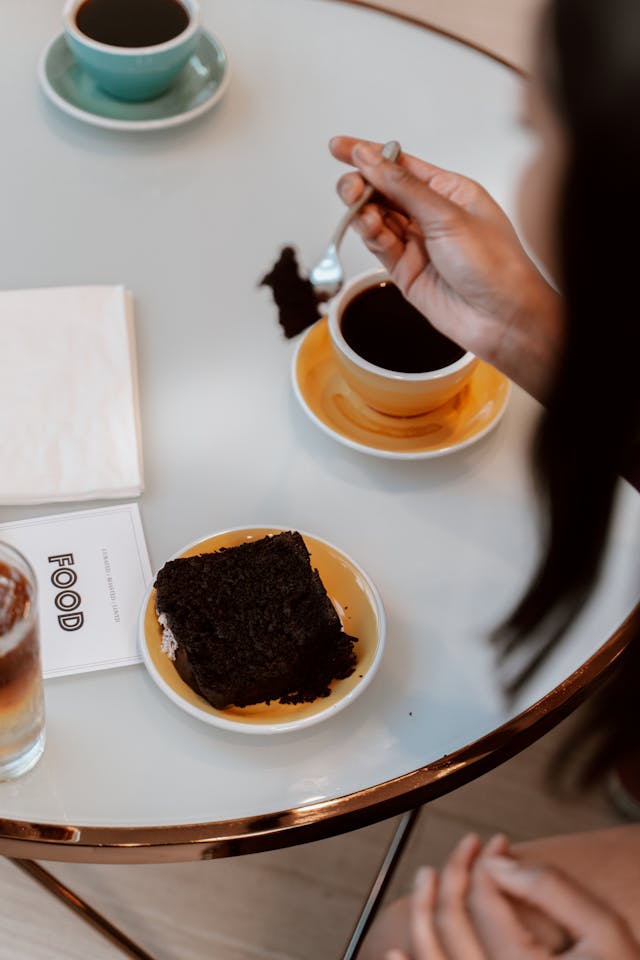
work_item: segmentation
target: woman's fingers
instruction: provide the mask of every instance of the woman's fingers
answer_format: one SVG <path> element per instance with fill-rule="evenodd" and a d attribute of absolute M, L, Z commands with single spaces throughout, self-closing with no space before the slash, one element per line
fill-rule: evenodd
<path fill-rule="evenodd" d="M 533 905 L 528 904 L 523 901 L 513 902 L 518 919 L 521 924 L 533 934 L 535 940 L 543 946 L 553 955 L 561 953 L 571 939 L 561 925 Z M 513 857 L 508 839 L 502 835 L 497 835 L 486 845 L 479 863 L 483 864 L 487 858 L 496 857 Z"/>
<path fill-rule="evenodd" d="M 348 137 L 334 137 L 330 143 L 330 148 L 334 156 L 359 168 L 360 179 L 350 181 L 349 191 L 355 200 L 360 195 L 365 180 L 384 195 L 391 206 L 405 210 L 415 217 L 425 230 L 426 239 L 438 236 L 437 231 L 431 234 L 429 228 L 441 226 L 442 219 L 451 216 L 455 225 L 457 215 L 466 212 L 503 231 L 514 231 L 505 213 L 484 188 L 471 179 L 428 163 L 403 151 L 395 162 L 382 158 L 382 145 Z M 421 206 L 423 215 L 422 220 L 416 215 Z M 423 186 L 422 192 L 416 185 L 416 181 Z M 444 203 L 438 204 L 439 197 Z"/>
<path fill-rule="evenodd" d="M 600 923 L 603 909 L 599 901 L 585 890 L 580 888 L 554 868 L 533 864 L 525 864 L 511 858 L 497 857 L 488 857 L 484 864 L 485 869 L 502 891 L 543 911 L 566 927 L 569 933 L 577 937 L 585 931 Z"/>
<path fill-rule="evenodd" d="M 403 291 L 408 290 L 416 278 L 424 276 L 424 271 L 429 261 L 420 234 L 412 229 L 403 216 L 373 204 L 367 204 L 353 223 L 355 229 L 363 239 L 368 249 L 375 254 Z"/>
<path fill-rule="evenodd" d="M 508 844 L 503 836 L 497 836 L 491 840 L 475 864 L 467 900 L 467 904 L 472 923 L 488 957 L 492 960 L 539 960 L 548 956 L 531 932 L 521 921 L 515 909 L 499 888 L 485 868 L 485 864 L 490 859 L 496 859 L 501 850 L 501 860 L 508 849 Z M 487 850 L 494 850 L 493 856 L 487 856 Z"/>
<path fill-rule="evenodd" d="M 503 834 L 496 834 L 486 843 L 482 852 L 482 857 L 484 858 L 490 856 L 508 856 L 510 853 L 510 843 L 507 837 Z"/>
<path fill-rule="evenodd" d="M 481 841 L 477 835 L 469 834 L 462 839 L 454 849 L 441 871 L 436 912 L 436 926 L 447 955 L 450 960 L 485 960 L 467 910 L 466 901 L 469 889 L 472 866 L 482 848 Z"/>
<path fill-rule="evenodd" d="M 351 205 L 357 202 L 360 198 L 365 188 L 365 182 L 361 175 L 355 172 L 351 172 L 343 175 L 338 181 L 337 186 L 337 192 L 345 204 Z"/>
<path fill-rule="evenodd" d="M 421 867 L 416 875 L 411 902 L 411 925 L 412 951 L 415 960 L 449 960 L 441 949 L 435 927 L 434 912 L 438 894 L 438 879 L 435 869 L 428 867 Z"/>
<path fill-rule="evenodd" d="M 369 250 L 377 256 L 403 290 L 408 290 L 415 279 L 421 275 L 430 260 L 420 226 L 404 213 L 402 205 L 389 203 L 386 196 L 376 193 L 371 202 L 365 205 L 353 222 L 353 226 L 363 239 Z M 360 174 L 352 173 L 343 176 L 338 184 L 338 191 L 343 201 L 350 205 L 361 197 L 365 182 Z"/>
<path fill-rule="evenodd" d="M 452 202 L 438 193 L 425 181 L 417 177 L 403 165 L 389 161 L 369 145 L 358 143 L 353 151 L 353 158 L 364 179 L 390 201 L 392 205 L 399 208 L 417 222 L 427 243 L 432 240 L 453 232 L 460 221 L 461 209 Z"/>
<path fill-rule="evenodd" d="M 366 185 L 364 180 L 359 173 L 352 172 L 344 175 L 340 179 L 337 184 L 337 191 L 340 197 L 347 206 L 355 204 L 361 197 Z M 370 202 L 378 206 L 386 213 L 395 213 L 402 217 L 404 223 L 409 223 L 410 220 L 399 206 L 395 205 L 387 198 L 378 192 L 374 192 Z"/>
<path fill-rule="evenodd" d="M 511 858 L 508 840 L 499 834 L 483 847 L 477 836 L 469 835 L 457 845 L 439 874 L 425 866 L 418 871 L 410 905 L 411 960 L 549 960 L 559 954 L 573 960 L 599 957 L 620 960 L 640 960 L 640 948 L 616 913 L 559 872 L 547 868 L 522 864 Z M 540 941 L 522 922 L 518 914 L 519 904 L 529 904 L 555 920 L 568 935 L 561 944 L 553 946 Z M 385 953 L 384 960 L 409 960 L 408 954 L 398 949 Z"/>
<path fill-rule="evenodd" d="M 336 136 L 331 139 L 329 146 L 334 157 L 342 162 L 354 165 L 353 152 L 355 147 L 360 144 L 365 144 L 377 152 L 381 152 L 383 144 L 345 136 Z M 415 177 L 425 178 L 444 172 L 442 169 L 425 161 L 406 153 L 402 152 L 396 162 L 400 165 L 407 168 Z"/>
<path fill-rule="evenodd" d="M 505 220 L 504 214 L 482 187 L 473 180 L 431 164 L 403 152 L 396 161 L 386 160 L 382 155 L 382 145 L 344 137 L 338 137 L 331 140 L 330 147 L 335 156 L 359 168 L 364 180 L 371 183 L 391 201 L 399 206 L 405 206 L 411 197 L 405 190 L 393 190 L 396 184 L 412 185 L 414 180 L 430 189 L 435 196 L 451 203 L 454 209 L 468 210 Z M 347 148 L 336 150 L 335 145 L 348 144 Z M 441 213 L 447 210 L 447 206 L 440 206 Z M 424 197 L 428 198 L 429 194 L 425 192 Z"/>
<path fill-rule="evenodd" d="M 357 165 L 360 172 L 347 174 L 340 180 L 338 189 L 345 202 L 352 203 L 362 196 L 365 183 L 373 186 L 376 193 L 353 223 L 369 248 L 380 259 L 404 294 L 423 312 L 429 311 L 436 280 L 447 294 L 444 310 L 449 309 L 449 300 L 465 299 L 468 293 L 480 301 L 491 295 L 493 276 L 489 279 L 486 268 L 488 258 L 485 234 L 491 238 L 504 214 L 476 183 L 401 153 L 396 163 L 383 158 L 380 145 L 341 137 L 331 141 L 334 154 Z M 431 262 L 435 268 L 427 276 L 424 272 Z M 486 219 L 497 221 L 488 226 Z"/>
<path fill-rule="evenodd" d="M 589 892 L 554 868 L 527 864 L 503 857 L 486 858 L 484 869 L 503 893 L 537 908 L 561 926 L 576 943 L 592 944 L 600 949 L 608 949 L 611 956 L 640 958 L 640 948 L 636 944 L 637 953 L 631 954 L 625 952 L 633 942 L 625 922 L 612 910 Z"/>
<path fill-rule="evenodd" d="M 421 287 L 423 299 L 433 281 L 427 270 L 430 260 L 420 232 L 410 227 L 399 231 L 398 223 L 390 213 L 378 211 L 377 216 L 375 212 L 365 211 L 366 222 L 355 221 L 356 230 L 361 234 L 369 250 L 376 255 L 406 297 L 410 298 L 414 296 L 419 303 Z"/>
<path fill-rule="evenodd" d="M 367 204 L 353 222 L 354 228 L 362 238 L 370 251 L 378 257 L 389 272 L 393 272 L 398 262 L 405 253 L 405 243 L 403 237 L 397 231 L 392 223 L 387 223 L 384 211 L 375 205 Z"/>
<path fill-rule="evenodd" d="M 497 932 L 488 951 L 484 949 L 480 930 L 469 910 L 471 883 L 475 865 L 482 850 L 481 840 L 472 833 L 461 840 L 450 855 L 439 875 L 431 868 L 423 868 L 418 872 L 411 902 L 411 939 L 413 960 L 512 960 L 539 960 L 540 955 L 527 951 L 528 944 L 504 897 L 493 887 L 494 902 L 489 902 L 489 912 L 485 919 L 486 924 L 496 924 Z M 496 853 L 508 849 L 507 841 L 501 837 L 491 842 L 488 848 Z M 505 906 L 510 924 L 500 915 L 499 906 Z"/>

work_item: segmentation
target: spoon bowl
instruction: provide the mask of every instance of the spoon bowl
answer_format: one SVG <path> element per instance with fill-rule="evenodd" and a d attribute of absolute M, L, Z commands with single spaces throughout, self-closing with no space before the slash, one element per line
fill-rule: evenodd
<path fill-rule="evenodd" d="M 373 186 L 367 185 L 358 201 L 351 205 L 340 220 L 321 258 L 311 270 L 309 274 L 309 280 L 314 289 L 315 294 L 318 301 L 330 299 L 338 293 L 344 283 L 344 272 L 339 257 L 339 246 L 348 227 L 361 208 L 370 200 L 374 192 Z M 395 163 L 401 151 L 401 145 L 396 141 L 392 140 L 384 144 L 381 155 Z"/>

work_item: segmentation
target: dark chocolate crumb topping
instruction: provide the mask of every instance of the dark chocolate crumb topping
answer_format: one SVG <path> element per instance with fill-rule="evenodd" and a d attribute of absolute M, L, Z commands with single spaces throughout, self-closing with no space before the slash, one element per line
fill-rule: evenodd
<path fill-rule="evenodd" d="M 260 280 L 260 285 L 270 287 L 279 312 L 279 321 L 287 338 L 292 338 L 315 323 L 319 318 L 318 299 L 311 283 L 301 275 L 293 247 L 287 246 L 282 251 L 279 259 L 270 271 Z"/>

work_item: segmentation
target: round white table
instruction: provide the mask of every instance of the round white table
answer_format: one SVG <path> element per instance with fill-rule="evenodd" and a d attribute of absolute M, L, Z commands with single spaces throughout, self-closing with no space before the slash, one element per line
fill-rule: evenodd
<path fill-rule="evenodd" d="M 503 65 L 453 40 L 370 9 L 323 0 L 203 0 L 204 23 L 227 47 L 233 75 L 226 96 L 213 111 L 182 127 L 139 134 L 98 129 L 62 114 L 44 98 L 35 81 L 38 54 L 61 25 L 57 5 L 38 0 L 11 0 L 3 11 L 0 180 L 3 186 L 2 283 L 5 288 L 122 283 L 135 293 L 146 486 L 140 509 L 154 569 L 185 543 L 227 527 L 268 524 L 310 531 L 340 546 L 368 571 L 382 594 L 388 617 L 387 647 L 380 671 L 359 700 L 328 722 L 294 733 L 258 738 L 211 728 L 182 713 L 160 693 L 141 666 L 47 681 L 47 747 L 41 763 L 21 781 L 0 784 L 0 852 L 8 856 L 102 862 L 145 862 L 218 857 L 315 839 L 399 813 L 457 786 L 518 751 L 565 715 L 607 671 L 626 642 L 625 621 L 634 609 L 640 509 L 637 495 L 623 483 L 601 584 L 559 650 L 515 705 L 505 707 L 486 635 L 517 599 L 535 564 L 537 519 L 526 452 L 538 405 L 516 388 L 499 428 L 473 446 L 438 460 L 401 462 L 378 459 L 343 447 L 317 430 L 296 404 L 289 381 L 294 342 L 283 339 L 268 291 L 257 285 L 285 242 L 294 244 L 307 268 L 318 257 L 342 209 L 333 188 L 340 170 L 327 151 L 328 137 L 341 131 L 382 140 L 398 138 L 405 149 L 478 179 L 513 213 L 515 184 L 528 147 L 516 119 L 520 79 Z M 350 274 L 373 263 L 354 234 L 346 239 L 343 258 Z M 0 522 L 70 509 L 66 505 L 0 509 Z"/>

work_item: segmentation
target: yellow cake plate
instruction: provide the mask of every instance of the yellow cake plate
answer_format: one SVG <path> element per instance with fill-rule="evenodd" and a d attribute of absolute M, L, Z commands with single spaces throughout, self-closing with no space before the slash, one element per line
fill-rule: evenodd
<path fill-rule="evenodd" d="M 311 534 L 299 530 L 310 553 L 312 565 L 318 572 L 346 633 L 359 639 L 355 647 L 358 660 L 354 673 L 345 679 L 332 681 L 330 696 L 299 704 L 263 703 L 241 708 L 232 706 L 223 710 L 216 709 L 196 693 L 182 680 L 171 659 L 161 650 L 162 630 L 155 613 L 155 589 L 149 589 L 142 606 L 139 622 L 139 643 L 143 661 L 150 675 L 161 691 L 179 707 L 202 721 L 222 728 L 246 733 L 267 734 L 293 731 L 328 719 L 353 702 L 370 683 L 380 663 L 385 642 L 386 620 L 382 601 L 375 585 L 358 564 L 335 546 Z M 290 528 L 275 526 L 235 528 L 210 535 L 185 547 L 170 559 L 193 556 L 252 541 Z"/>
<path fill-rule="evenodd" d="M 487 363 L 479 362 L 462 390 L 448 402 L 429 412 L 412 417 L 396 417 L 381 413 L 370 407 L 348 387 L 341 375 L 331 347 L 326 317 L 313 325 L 304 335 L 294 355 L 292 366 L 292 380 L 294 392 L 304 411 L 321 430 L 349 447 L 374 456 L 395 459 L 422 459 L 438 457 L 463 449 L 476 442 L 496 427 L 505 411 L 510 391 L 509 379 Z"/>

